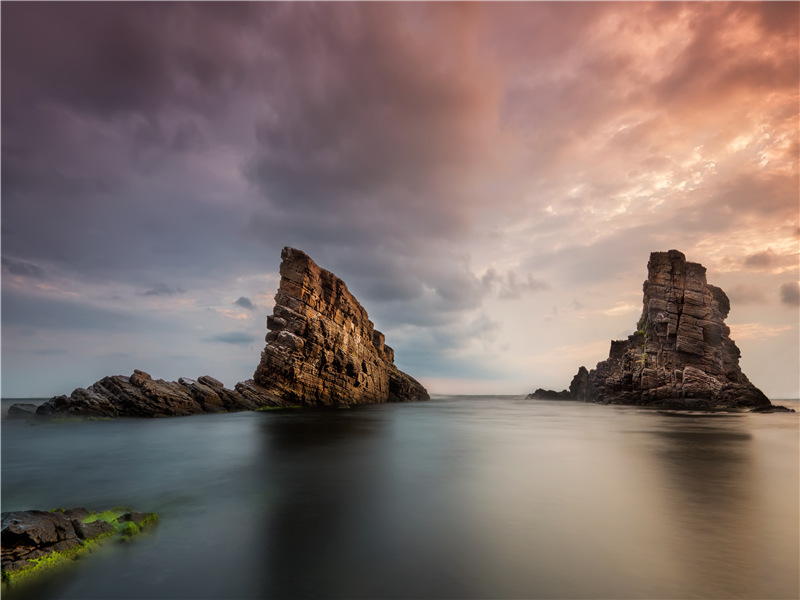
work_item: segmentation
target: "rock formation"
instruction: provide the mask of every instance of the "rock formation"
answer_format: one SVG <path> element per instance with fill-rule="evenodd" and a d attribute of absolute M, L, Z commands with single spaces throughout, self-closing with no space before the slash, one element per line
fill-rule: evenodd
<path fill-rule="evenodd" d="M 536 389 L 533 393 L 527 395 L 525 399 L 550 400 L 575 400 L 579 391 L 586 385 L 586 381 L 588 377 L 588 372 L 586 368 L 582 366 L 574 377 L 570 384 L 569 389 L 560 391 L 548 390 L 541 388 Z"/>
<path fill-rule="evenodd" d="M 82 507 L 67 510 L 57 509 L 53 511 L 28 510 L 2 513 L 2 578 L 4 585 L 18 581 L 22 575 L 29 575 L 77 558 L 91 550 L 93 543 L 118 536 L 131 536 L 158 522 L 156 513 L 140 513 L 121 508 L 94 514 Z M 47 561 L 38 561 L 45 557 Z"/>
<path fill-rule="evenodd" d="M 730 336 L 730 329 L 724 322 L 730 308 L 729 299 L 722 289 L 706 283 L 706 268 L 697 263 L 687 262 L 684 255 L 676 250 L 651 253 L 648 265 L 648 277 L 643 286 L 643 310 L 636 332 L 625 340 L 611 342 L 609 358 L 601 362 L 589 373 L 583 366 L 570 387 L 571 395 L 578 400 L 617 404 L 628 404 L 684 408 L 739 407 L 770 406 L 770 400 L 748 380 L 739 367 L 740 351 Z"/>
<path fill-rule="evenodd" d="M 205 375 L 197 379 L 181 378 L 176 382 L 152 379 L 147 373 L 136 369 L 131 376 L 108 376 L 86 388 L 78 388 L 69 396 L 56 396 L 37 408 L 36 415 L 56 415 L 110 417 L 155 417 L 249 410 L 265 407 L 282 407 L 298 405 L 335 407 L 341 405 L 426 400 L 430 398 L 422 385 L 395 367 L 392 347 L 385 345 L 383 334 L 375 330 L 365 310 L 350 293 L 342 280 L 318 266 L 304 253 L 290 247 L 282 251 L 281 280 L 273 313 L 267 320 L 267 342 L 253 380 L 237 383 L 231 391 L 215 378 Z M 24 416 L 30 413 L 30 406 L 13 405 L 8 416 Z"/>
<path fill-rule="evenodd" d="M 557 391 L 553 390 L 549 390 L 541 388 L 537 388 L 533 393 L 527 395 L 525 399 L 550 400 L 572 400 L 574 399 L 568 390 Z"/>
<path fill-rule="evenodd" d="M 280 270 L 281 280 L 273 313 L 267 320 L 266 346 L 254 376 L 254 383 L 284 401 L 327 406 L 421 400 L 429 399 L 427 392 L 416 380 L 398 370 L 393 364 L 394 352 L 385 342 L 384 335 L 375 329 L 365 310 L 348 290 L 346 284 L 332 273 L 319 267 L 304 252 L 291 248 L 284 248 Z"/>

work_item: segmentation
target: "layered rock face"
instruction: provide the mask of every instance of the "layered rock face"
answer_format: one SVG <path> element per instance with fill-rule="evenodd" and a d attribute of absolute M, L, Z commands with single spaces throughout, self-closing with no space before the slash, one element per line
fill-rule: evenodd
<path fill-rule="evenodd" d="M 770 406 L 770 400 L 748 380 L 739 367 L 740 351 L 730 336 L 730 329 L 724 322 L 730 308 L 729 298 L 721 289 L 706 282 L 706 270 L 702 265 L 686 261 L 685 256 L 677 250 L 651 253 L 648 265 L 648 278 L 644 283 L 643 311 L 636 332 L 624 341 L 612 341 L 609 358 L 599 364 L 587 375 L 583 366 L 570 387 L 571 394 L 579 400 L 607 403 L 686 407 L 747 407 Z"/>
<path fill-rule="evenodd" d="M 36 415 L 94 417 L 162 417 L 299 405 L 336 407 L 342 405 L 423 400 L 430 399 L 424 387 L 393 365 L 393 349 L 386 345 L 383 334 L 375 330 L 365 310 L 349 292 L 344 282 L 331 273 L 319 267 L 302 251 L 284 247 L 280 269 L 281 281 L 273 314 L 267 320 L 267 343 L 253 379 L 236 384 L 232 390 L 207 374 L 196 379 L 181 378 L 176 382 L 152 379 L 148 373 L 138 370 L 129 376 L 116 375 L 104 378 L 87 388 L 78 388 L 69 396 L 54 397 L 37 408 Z M 23 417 L 31 414 L 30 405 L 13 405 L 8 415 Z"/>
<path fill-rule="evenodd" d="M 282 251 L 281 280 L 273 313 L 267 320 L 266 346 L 254 376 L 254 383 L 284 402 L 310 404 L 322 406 L 427 400 L 429 396 L 423 386 L 394 366 L 394 352 L 385 342 L 384 335 L 375 329 L 365 310 L 348 290 L 346 284 L 332 273 L 319 267 L 304 252 L 288 247 Z"/>

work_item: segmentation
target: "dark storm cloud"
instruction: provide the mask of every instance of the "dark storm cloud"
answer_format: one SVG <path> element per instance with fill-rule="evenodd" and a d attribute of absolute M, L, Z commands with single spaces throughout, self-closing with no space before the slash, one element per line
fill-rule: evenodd
<path fill-rule="evenodd" d="M 780 298 L 782 303 L 788 306 L 800 306 L 800 283 L 794 281 L 792 282 L 787 282 L 781 285 L 780 290 Z"/>
<path fill-rule="evenodd" d="M 3 256 L 2 259 L 2 270 L 13 275 L 17 275 L 31 278 L 42 279 L 46 277 L 44 270 L 40 267 L 34 264 L 28 262 L 16 260 Z"/>
<path fill-rule="evenodd" d="M 241 296 L 234 303 L 234 304 L 251 311 L 255 310 L 256 308 L 249 298 Z"/>
<path fill-rule="evenodd" d="M 189 278 L 233 277 L 235 269 L 257 268 L 260 251 L 250 243 L 236 238 L 245 219 L 218 200 L 225 176 L 210 177 L 208 167 L 192 159 L 220 149 L 216 136 L 222 131 L 233 97 L 254 80 L 244 75 L 253 65 L 239 47 L 259 31 L 251 4 L 241 3 L 225 7 L 211 3 L 127 3 L 116 5 L 97 3 L 17 3 L 2 6 L 2 106 L 3 252 L 32 263 L 46 262 L 63 275 L 79 280 L 138 282 L 142 286 L 159 277 L 168 278 L 178 269 Z M 273 9 L 262 7 L 255 11 L 264 16 Z"/>
<path fill-rule="evenodd" d="M 225 332 L 206 338 L 206 341 L 238 345 L 247 346 L 256 341 L 258 338 L 250 333 L 238 331 L 228 331 L 230 332 Z"/>
<path fill-rule="evenodd" d="M 154 323 L 137 315 L 111 310 L 69 300 L 59 300 L 21 294 L 4 289 L 2 295 L 3 324 L 35 329 L 60 329 L 132 332 L 154 327 Z"/>
<path fill-rule="evenodd" d="M 9 101 L 11 109 L 29 101 L 53 101 L 87 113 L 106 117 L 123 112 L 138 111 L 150 113 L 175 102 L 201 111 L 218 108 L 225 93 L 246 81 L 244 61 L 231 61 L 229 52 L 237 45 L 236 25 L 247 24 L 251 9 L 246 2 L 224 8 L 214 3 L 127 3 L 121 6 L 99 3 L 14 3 L 4 7 L 3 49 L 4 115 Z"/>

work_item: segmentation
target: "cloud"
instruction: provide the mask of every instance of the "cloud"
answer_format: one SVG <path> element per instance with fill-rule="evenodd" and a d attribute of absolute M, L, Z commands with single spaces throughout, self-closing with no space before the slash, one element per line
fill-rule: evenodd
<path fill-rule="evenodd" d="M 206 338 L 206 341 L 223 343 L 237 345 L 248 346 L 254 342 L 259 338 L 247 332 L 235 331 L 228 331 Z"/>
<path fill-rule="evenodd" d="M 766 295 L 762 287 L 754 284 L 743 283 L 739 283 L 725 291 L 734 304 L 764 304 L 768 302 Z"/>
<path fill-rule="evenodd" d="M 11 274 L 29 278 L 42 279 L 46 277 L 44 270 L 40 267 L 32 263 L 12 259 L 3 255 L 2 260 L 2 266 L 3 270 Z"/>
<path fill-rule="evenodd" d="M 786 332 L 791 330 L 792 326 L 771 326 L 760 323 L 744 323 L 740 324 L 730 324 L 731 333 L 730 336 L 734 341 L 756 339 L 762 339 L 779 336 Z"/>
<path fill-rule="evenodd" d="M 249 298 L 241 296 L 234 303 L 234 304 L 251 311 L 255 310 L 256 308 Z"/>
<path fill-rule="evenodd" d="M 782 303 L 788 306 L 800 306 L 800 283 L 794 281 L 792 282 L 787 282 L 781 285 L 780 290 L 780 298 Z"/>
<path fill-rule="evenodd" d="M 746 257 L 744 261 L 744 266 L 756 270 L 766 270 L 771 268 L 778 258 L 774 251 L 770 248 L 766 250 L 752 254 Z"/>
<path fill-rule="evenodd" d="M 281 246 L 296 246 L 344 279 L 380 328 L 408 343 L 391 342 L 432 374 L 439 366 L 451 375 L 481 362 L 489 340 L 457 335 L 491 314 L 499 361 L 511 356 L 498 351 L 510 329 L 556 304 L 563 309 L 576 297 L 589 311 L 634 303 L 650 251 L 678 248 L 713 272 L 726 271 L 738 282 L 742 270 L 793 274 L 797 264 L 798 3 L 536 3 L 450 3 L 11 3 L 3 8 L 2 239 L 4 286 L 44 290 L 46 283 L 82 296 L 139 298 L 179 296 L 189 305 L 217 307 L 221 317 L 251 317 L 248 306 L 218 307 L 219 299 L 246 279 L 277 271 Z M 757 308 L 764 295 L 747 283 L 728 291 L 734 300 Z M 182 310 L 175 321 L 195 334 L 209 314 Z M 18 303 L 4 319 L 49 322 Z M 71 316 L 90 329 L 90 308 L 76 301 Z M 404 334 L 431 335 L 425 347 Z M 100 305 L 97 323 L 112 322 Z"/>
<path fill-rule="evenodd" d="M 135 332 L 155 326 L 156 322 L 135 314 L 94 306 L 88 302 L 69 300 L 60 300 L 17 293 L 9 289 L 4 289 L 2 295 L 3 324 L 46 330 L 53 329 Z M 172 328 L 161 328 L 166 331 Z"/>
<path fill-rule="evenodd" d="M 171 287 L 163 283 L 158 283 L 150 289 L 142 293 L 147 296 L 170 296 L 178 294 L 183 294 L 184 290 L 179 287 Z"/>
<path fill-rule="evenodd" d="M 480 280 L 482 285 L 488 290 L 498 289 L 498 297 L 504 300 L 521 299 L 524 294 L 545 290 L 550 288 L 548 283 L 533 278 L 531 274 L 521 281 L 518 280 L 517 275 L 514 271 L 510 271 L 506 272 L 504 277 L 498 273 L 496 269 L 492 267 L 484 273 Z"/>
<path fill-rule="evenodd" d="M 51 356 L 64 355 L 68 354 L 67 350 L 62 349 L 58 348 L 44 348 L 34 352 L 39 355 L 46 356 Z"/>

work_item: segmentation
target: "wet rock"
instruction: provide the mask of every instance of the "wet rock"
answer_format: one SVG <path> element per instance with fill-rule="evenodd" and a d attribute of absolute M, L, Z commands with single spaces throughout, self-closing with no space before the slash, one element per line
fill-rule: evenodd
<path fill-rule="evenodd" d="M 32 573 L 41 574 L 56 566 L 62 565 L 90 551 L 98 542 L 117 536 L 129 536 L 139 532 L 145 524 L 158 523 L 158 517 L 153 513 L 136 513 L 124 508 L 94 514 L 82 507 L 68 510 L 57 509 L 53 511 L 28 510 L 2 513 L 1 545 L 2 549 L 2 579 L 5 586 L 21 581 L 20 577 L 29 577 Z M 35 560 L 47 557 L 47 561 Z"/>
<path fill-rule="evenodd" d="M 684 255 L 676 250 L 651 253 L 648 265 L 648 277 L 643 286 L 643 310 L 635 333 L 626 340 L 612 341 L 608 359 L 599 363 L 590 373 L 582 366 L 569 389 L 575 399 L 605 403 L 696 408 L 729 407 L 771 407 L 768 398 L 746 378 L 739 366 L 740 351 L 730 336 L 730 330 L 724 321 L 730 309 L 730 302 L 724 291 L 706 282 L 706 269 L 698 263 L 687 262 Z"/>
<path fill-rule="evenodd" d="M 80 540 L 69 517 L 63 513 L 34 510 L 2 513 L 1 554 L 4 570 L 5 564 L 40 557 L 55 550 L 63 550 L 80 544 Z"/>
<path fill-rule="evenodd" d="M 25 403 L 15 403 L 9 407 L 7 415 L 10 418 L 28 418 L 35 415 L 37 407 L 35 404 Z"/>
<path fill-rule="evenodd" d="M 794 409 L 779 405 L 769 405 L 767 406 L 760 406 L 752 409 L 748 412 L 761 413 L 792 413 L 796 412 Z"/>

